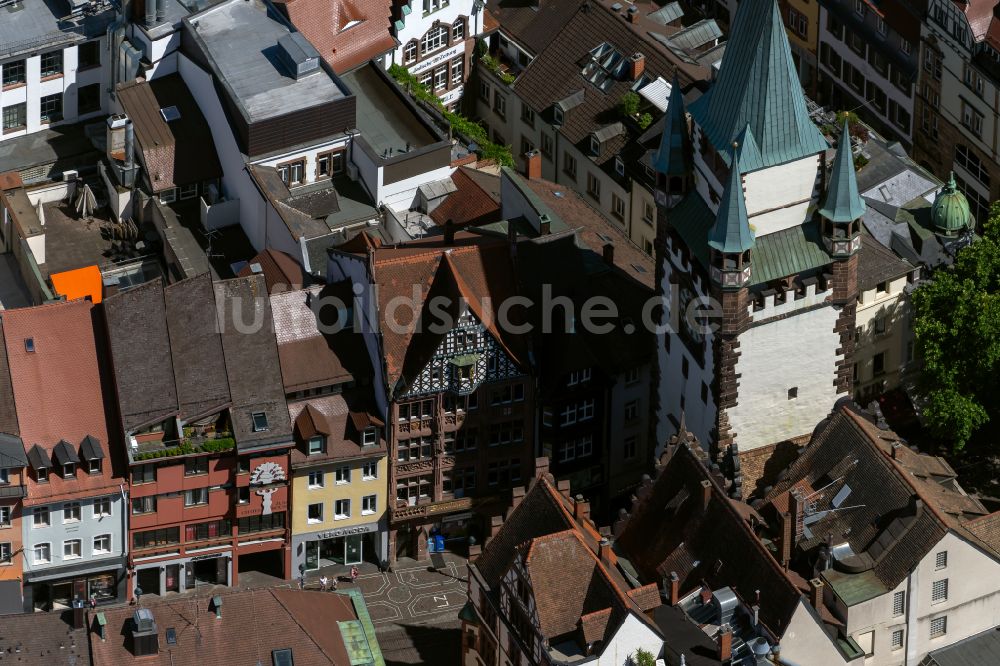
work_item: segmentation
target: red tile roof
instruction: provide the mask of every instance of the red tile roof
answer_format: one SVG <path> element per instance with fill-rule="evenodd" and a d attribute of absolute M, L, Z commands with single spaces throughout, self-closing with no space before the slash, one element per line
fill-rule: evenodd
<path fill-rule="evenodd" d="M 268 292 L 273 294 L 277 291 L 297 290 L 302 288 L 304 281 L 304 275 L 302 266 L 295 258 L 286 253 L 268 248 L 256 255 L 238 273 L 237 277 L 248 277 L 254 273 L 253 268 L 254 264 L 259 264 L 264 277 Z"/>
<path fill-rule="evenodd" d="M 279 0 L 293 24 L 313 45 L 328 64 L 339 74 L 349 71 L 395 48 L 397 43 L 391 32 L 392 0 Z"/>
<path fill-rule="evenodd" d="M 430 216 L 437 224 L 442 225 L 451 220 L 453 224 L 460 226 L 474 226 L 499 221 L 501 211 L 498 196 L 483 188 L 481 178 L 469 174 L 474 170 L 463 167 L 456 170 L 450 178 L 458 189 L 452 193 L 436 208 L 432 211 Z M 495 189 L 499 190 L 499 178 L 494 179 L 498 181 Z"/>
<path fill-rule="evenodd" d="M 76 451 L 88 435 L 96 438 L 105 456 L 101 474 L 89 474 L 78 468 L 75 478 L 69 480 L 53 473 L 48 483 L 37 484 L 31 481 L 30 497 L 24 501 L 26 505 L 56 500 L 71 495 L 95 495 L 118 487 L 119 480 L 113 478 L 105 407 L 115 398 L 103 395 L 100 352 L 95 336 L 94 305 L 85 299 L 5 311 L 1 314 L 7 355 L 21 437 L 28 449 L 37 444 L 50 456 L 59 442 L 65 439 Z M 32 339 L 34 351 L 27 351 L 27 339 Z"/>
<path fill-rule="evenodd" d="M 131 631 L 134 607 L 106 608 L 108 640 L 103 642 L 97 635 L 90 637 L 94 666 L 121 666 L 135 663 L 177 666 L 184 664 L 272 664 L 272 651 L 291 648 L 295 666 L 338 666 L 351 663 L 336 622 L 358 619 L 351 600 L 347 595 L 287 589 L 222 592 L 221 618 L 217 618 L 207 596 L 148 602 L 144 599 L 143 606 L 151 610 L 158 630 L 159 652 L 157 656 L 136 658 L 128 649 L 129 639 L 123 637 Z M 177 645 L 167 645 L 165 631 L 175 629 Z"/>

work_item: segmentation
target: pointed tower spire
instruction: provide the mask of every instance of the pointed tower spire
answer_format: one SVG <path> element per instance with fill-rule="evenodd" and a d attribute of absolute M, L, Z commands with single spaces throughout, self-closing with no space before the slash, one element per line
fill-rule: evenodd
<path fill-rule="evenodd" d="M 687 149 L 688 140 L 684 101 L 678 77 L 675 72 L 671 87 L 660 144 L 654 160 L 654 167 L 658 173 L 666 175 L 667 177 L 688 175 L 690 162 Z"/>
<path fill-rule="evenodd" d="M 827 144 L 809 114 L 776 0 L 742 0 L 736 12 L 718 78 L 710 90 L 690 106 L 690 112 L 717 151 L 726 152 L 730 143 L 747 124 L 751 127 L 765 167 L 786 163 L 826 151 Z"/>
<path fill-rule="evenodd" d="M 739 145 L 734 142 L 731 158 L 731 167 L 728 180 L 718 210 L 715 222 L 708 235 L 708 243 L 710 250 L 710 270 L 712 279 L 725 290 L 740 289 L 748 284 L 750 276 L 750 251 L 755 242 L 749 223 L 740 167 L 742 160 L 742 151 Z"/>
<path fill-rule="evenodd" d="M 741 159 L 739 146 L 734 145 L 733 154 L 733 165 L 719 207 L 715 223 L 709 233 L 709 246 L 720 253 L 729 254 L 740 254 L 752 248 L 754 244 L 754 236 L 750 229 L 742 181 L 742 175 L 739 165 Z"/>
<path fill-rule="evenodd" d="M 854 166 L 848 120 L 845 118 L 825 198 L 818 214 L 822 217 L 824 242 L 833 257 L 848 257 L 860 248 L 860 224 L 867 207 L 859 194 Z"/>
<path fill-rule="evenodd" d="M 822 206 L 818 211 L 821 216 L 834 223 L 847 223 L 861 218 L 864 214 L 866 207 L 859 193 L 855 172 L 848 122 L 845 118 L 825 198 Z"/>

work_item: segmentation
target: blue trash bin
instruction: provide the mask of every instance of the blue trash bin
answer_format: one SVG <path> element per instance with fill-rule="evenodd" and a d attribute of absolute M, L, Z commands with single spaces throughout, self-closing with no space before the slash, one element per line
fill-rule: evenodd
<path fill-rule="evenodd" d="M 435 547 L 435 552 L 442 553 L 445 551 L 445 539 L 443 534 L 439 534 L 434 537 Z"/>

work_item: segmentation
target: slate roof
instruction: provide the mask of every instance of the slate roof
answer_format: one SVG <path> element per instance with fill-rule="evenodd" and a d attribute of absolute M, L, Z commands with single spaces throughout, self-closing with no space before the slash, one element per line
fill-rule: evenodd
<path fill-rule="evenodd" d="M 789 162 L 827 150 L 827 142 L 810 118 L 776 0 L 744 0 L 737 9 L 718 77 L 710 90 L 690 106 L 690 112 L 716 149 L 725 156 L 734 138 L 749 124 L 759 147 L 764 168 Z"/>
<path fill-rule="evenodd" d="M 954 489 L 955 474 L 944 461 L 911 450 L 903 443 L 894 450 L 892 444 L 901 442 L 895 433 L 878 427 L 854 405 L 843 405 L 817 427 L 809 444 L 795 462 L 782 475 L 765 501 L 778 505 L 787 502 L 788 492 L 793 487 L 803 488 L 818 513 L 832 508 L 838 493 L 848 493 L 840 502 L 853 508 L 828 514 L 818 520 L 807 523 L 808 530 L 797 545 L 804 553 L 823 543 L 829 533 L 835 545 L 846 542 L 883 587 L 870 586 L 869 597 L 894 589 L 950 530 L 989 549 L 966 525 L 968 521 L 988 514 L 979 501 Z M 837 576 L 838 580 L 865 573 Z"/>
<path fill-rule="evenodd" d="M 185 184 L 197 183 L 222 177 L 222 173 L 210 129 L 193 97 L 179 74 L 171 74 L 148 81 L 139 82 L 119 88 L 118 94 L 125 111 L 133 122 L 138 149 L 142 155 L 142 161 L 146 168 L 146 175 L 153 192 L 157 193 Z M 179 118 L 167 123 L 160 110 L 173 106 L 179 111 Z"/>
<path fill-rule="evenodd" d="M 219 307 L 222 344 L 232 401 L 231 411 L 234 434 L 240 451 L 291 442 L 292 432 L 285 401 L 269 299 L 262 275 L 218 282 L 214 284 L 216 302 Z M 268 425 L 266 430 L 258 431 L 253 430 L 252 413 L 265 413 Z"/>
<path fill-rule="evenodd" d="M 0 433 L 18 434 L 19 430 L 14 399 L 13 387 L 11 383 L 5 343 L 3 321 L 0 316 Z"/>
<path fill-rule="evenodd" d="M 993 628 L 940 649 L 931 651 L 924 662 L 924 666 L 979 666 L 1000 663 L 1000 630 Z"/>
<path fill-rule="evenodd" d="M 278 4 L 298 30 L 313 44 L 323 58 L 338 75 L 358 67 L 396 47 L 397 41 L 391 34 L 392 0 L 278 0 Z"/>
<path fill-rule="evenodd" d="M 883 245 L 868 232 L 864 231 L 862 235 L 861 249 L 858 254 L 858 285 L 860 289 L 872 289 L 882 282 L 902 277 L 914 270 L 914 266 L 906 260 L 898 256 L 891 250 Z"/>
<path fill-rule="evenodd" d="M 23 442 L 17 435 L 0 432 L 0 468 L 13 468 L 28 467 L 28 462 Z"/>
<path fill-rule="evenodd" d="M 845 223 L 861 219 L 865 212 L 865 204 L 859 194 L 854 165 L 851 142 L 847 119 L 845 118 L 824 201 L 818 213 L 832 222 Z"/>
<path fill-rule="evenodd" d="M 66 613 L 45 613 L 9 614 L 0 619 L 0 649 L 7 657 L 3 660 L 23 666 L 90 666 L 91 660 L 86 629 L 75 630 L 66 619 Z"/>
<path fill-rule="evenodd" d="M 670 176 L 683 176 L 689 172 L 691 163 L 691 150 L 687 120 L 683 96 L 678 78 L 675 74 L 671 87 L 667 109 L 663 119 L 663 131 L 660 144 L 653 163 L 654 168 L 660 173 Z"/>
<path fill-rule="evenodd" d="M 28 447 L 38 446 L 48 458 L 62 440 L 70 443 L 73 457 L 81 441 L 90 434 L 110 453 L 107 406 L 113 403 L 113 398 L 104 394 L 103 388 L 106 378 L 102 376 L 103 346 L 96 340 L 96 325 L 92 302 L 81 299 L 1 312 L 8 359 L 21 438 Z M 47 483 L 39 484 L 29 480 L 30 490 L 24 505 L 40 504 L 73 495 L 85 497 L 117 489 L 120 479 L 114 476 L 113 465 L 107 463 L 98 474 L 79 473 L 69 480 L 56 475 Z M 34 352 L 27 351 L 24 342 L 27 337 L 34 340 Z"/>
<path fill-rule="evenodd" d="M 719 484 L 688 444 L 680 444 L 658 476 L 649 491 L 635 508 L 616 540 L 616 550 L 631 561 L 643 582 L 660 582 L 673 571 L 679 575 L 681 596 L 696 590 L 705 584 L 714 589 L 729 586 L 749 606 L 760 590 L 760 620 L 777 636 L 783 635 L 800 601 L 801 593 L 787 573 L 763 545 L 734 507 Z M 707 509 L 702 504 L 703 482 L 711 485 Z M 695 440 L 690 446 L 700 447 Z"/>
<path fill-rule="evenodd" d="M 273 650 L 291 649 L 295 666 L 338 666 L 351 663 L 341 632 L 334 630 L 338 622 L 359 620 L 353 594 L 274 588 L 243 591 L 225 589 L 217 592 L 222 596 L 222 617 L 217 619 L 209 597 L 203 596 L 163 601 L 143 599 L 143 607 L 152 611 L 158 634 L 159 654 L 138 660 L 132 655 L 121 635 L 133 626 L 134 607 L 108 608 L 102 611 L 106 615 L 108 634 L 116 640 L 103 641 L 96 635 L 90 636 L 94 666 L 116 666 L 137 661 L 165 666 L 180 664 L 272 664 Z M 166 630 L 175 629 L 177 645 L 167 645 Z M 376 642 L 373 651 L 381 655 Z M 91 616 L 88 626 L 95 624 Z"/>

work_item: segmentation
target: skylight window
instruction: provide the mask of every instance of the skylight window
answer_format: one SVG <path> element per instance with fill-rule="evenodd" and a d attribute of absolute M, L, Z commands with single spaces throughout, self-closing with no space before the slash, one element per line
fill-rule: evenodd
<path fill-rule="evenodd" d="M 607 91 L 613 84 L 623 76 L 628 66 L 628 61 L 621 53 L 605 41 L 590 52 L 590 58 L 584 64 L 581 73 L 588 81 L 603 91 Z"/>
<path fill-rule="evenodd" d="M 35 353 L 35 344 L 33 338 L 27 338 L 24 340 L 25 348 L 26 352 L 31 353 Z"/>
<path fill-rule="evenodd" d="M 179 109 L 175 106 L 169 106 L 160 109 L 160 112 L 165 122 L 169 123 L 180 119 L 181 115 Z"/>
<path fill-rule="evenodd" d="M 260 432 L 267 431 L 269 427 L 266 413 L 262 412 L 257 412 L 252 414 L 253 432 Z"/>

